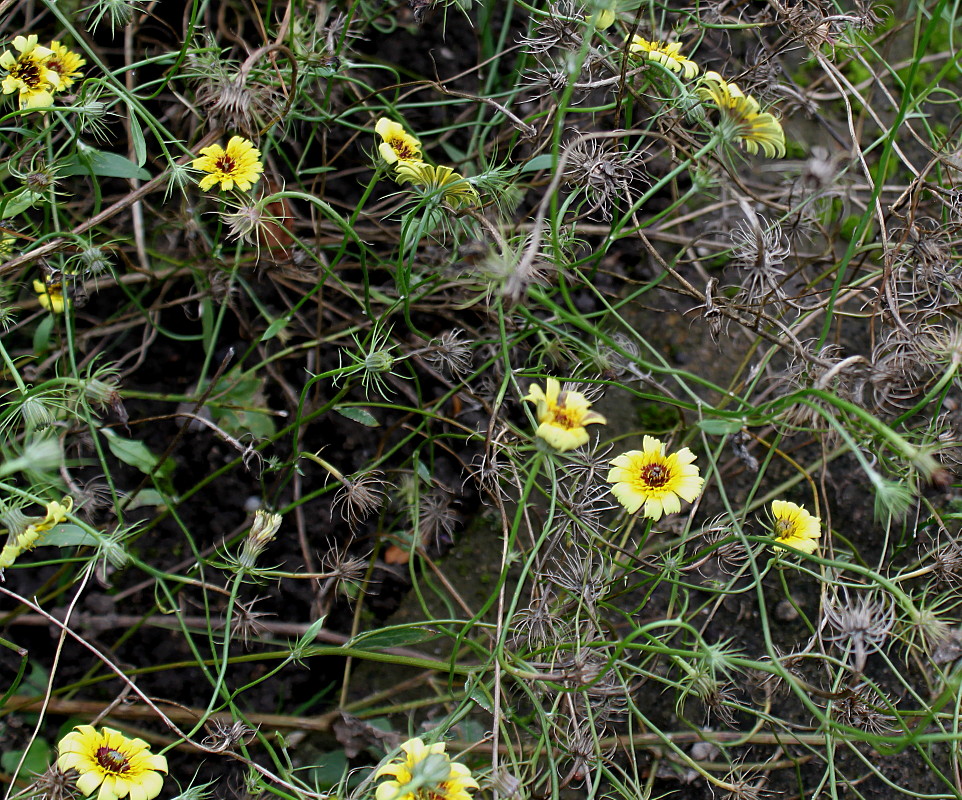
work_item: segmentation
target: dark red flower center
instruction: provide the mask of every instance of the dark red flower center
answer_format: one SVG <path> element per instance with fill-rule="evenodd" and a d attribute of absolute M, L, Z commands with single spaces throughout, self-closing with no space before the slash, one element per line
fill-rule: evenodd
<path fill-rule="evenodd" d="M 233 173 L 236 168 L 236 161 L 230 156 L 226 154 L 218 158 L 216 162 L 216 167 L 222 172 L 229 175 Z"/>
<path fill-rule="evenodd" d="M 666 465 L 659 463 L 652 463 L 641 468 L 640 473 L 641 480 L 648 486 L 656 488 L 664 486 L 669 480 L 671 476 L 669 470 Z"/>
<path fill-rule="evenodd" d="M 581 426 L 580 414 L 576 414 L 573 410 L 565 408 L 563 398 L 559 398 L 558 405 L 552 411 L 553 422 L 560 427 L 570 430 Z"/>
<path fill-rule="evenodd" d="M 121 752 L 105 746 L 101 746 L 96 753 L 96 759 L 99 764 L 105 771 L 116 774 L 122 774 L 127 772 L 130 768 L 129 760 L 126 755 Z"/>
<path fill-rule="evenodd" d="M 417 154 L 415 150 L 407 145 L 403 140 L 397 139 L 393 139 L 390 143 L 399 160 L 417 160 Z"/>
<path fill-rule="evenodd" d="M 14 78 L 21 81 L 31 88 L 36 88 L 40 86 L 41 82 L 41 74 L 40 65 L 32 59 L 19 60 L 10 70 L 10 75 Z"/>

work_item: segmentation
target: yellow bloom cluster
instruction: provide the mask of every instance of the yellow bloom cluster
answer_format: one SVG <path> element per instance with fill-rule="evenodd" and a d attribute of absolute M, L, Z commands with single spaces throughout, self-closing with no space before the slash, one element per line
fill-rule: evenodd
<path fill-rule="evenodd" d="M 809 512 L 803 507 L 791 502 L 779 500 L 774 500 L 771 504 L 771 512 L 774 519 L 774 535 L 777 549 L 787 549 L 782 545 L 810 554 L 814 553 L 818 546 L 818 540 L 821 536 L 820 519 Z"/>
<path fill-rule="evenodd" d="M 590 440 L 585 426 L 592 424 L 606 424 L 606 418 L 590 409 L 591 404 L 582 392 L 563 389 L 556 378 L 547 378 L 545 391 L 537 384 L 531 384 L 528 393 L 523 399 L 536 405 L 535 416 L 539 424 L 535 434 L 557 450 L 563 452 L 579 447 Z"/>
<path fill-rule="evenodd" d="M 20 108 L 32 109 L 50 107 L 53 103 L 53 94 L 70 88 L 81 74 L 80 69 L 86 62 L 82 57 L 57 41 L 52 41 L 49 47 L 38 45 L 38 35 L 32 34 L 28 36 L 16 36 L 12 44 L 15 52 L 8 50 L 0 54 L 0 67 L 7 72 L 0 85 L 4 94 L 18 94 Z"/>
<path fill-rule="evenodd" d="M 382 766 L 375 772 L 375 779 L 390 775 L 393 779 L 379 784 L 375 794 L 376 800 L 473 800 L 468 790 L 480 788 L 468 767 L 450 760 L 443 742 L 427 745 L 419 738 L 413 738 L 400 745 L 405 757 Z"/>
<path fill-rule="evenodd" d="M 653 437 L 643 436 L 643 449 L 626 452 L 613 459 L 607 479 L 612 485 L 612 493 L 631 514 L 642 508 L 642 516 L 658 521 L 663 514 L 678 513 L 681 509 L 680 501 L 693 502 L 700 494 L 704 485 L 704 479 L 700 477 L 698 467 L 694 465 L 695 457 L 688 447 L 667 455 L 665 444 Z"/>
<path fill-rule="evenodd" d="M 713 103 L 721 115 L 720 130 L 732 139 L 739 142 L 749 153 L 756 154 L 760 146 L 767 157 L 784 157 L 786 153 L 785 137 L 780 121 L 769 112 L 761 112 L 758 102 L 752 96 L 744 94 L 735 83 L 726 82 L 717 72 L 708 72 L 703 76 L 702 85 L 698 90 L 699 97 L 704 101 Z"/>
<path fill-rule="evenodd" d="M 382 117 L 376 122 L 375 131 L 382 139 L 377 150 L 385 163 L 394 168 L 394 177 L 398 184 L 409 184 L 419 187 L 429 196 L 437 197 L 454 208 L 461 208 L 476 204 L 479 198 L 476 190 L 463 176 L 446 166 L 433 166 L 423 161 L 421 155 L 422 146 L 418 139 L 407 132 L 401 124 Z"/>
<path fill-rule="evenodd" d="M 673 72 L 680 73 L 687 80 L 694 78 L 699 72 L 698 65 L 680 52 L 681 42 L 662 42 L 654 40 L 649 41 L 635 34 L 629 44 L 629 53 L 634 56 L 658 63 Z"/>
<path fill-rule="evenodd" d="M 754 97 L 744 94 L 736 84 L 728 82 L 716 71 L 708 71 L 703 77 L 697 91 L 699 99 L 715 106 L 720 115 L 719 131 L 730 140 L 738 142 L 750 153 L 755 154 L 760 148 L 767 157 L 784 157 L 786 150 L 784 131 L 778 119 L 771 113 L 761 111 L 759 104 Z M 698 65 L 680 52 L 681 44 L 676 42 L 649 41 L 635 34 L 628 44 L 629 55 L 657 63 L 687 80 L 695 78 L 699 71 Z"/>
<path fill-rule="evenodd" d="M 59 741 L 57 766 L 63 771 L 77 770 L 76 788 L 87 797 L 99 788 L 96 800 L 116 800 L 129 796 L 130 800 L 152 800 L 160 794 L 163 784 L 162 773 L 167 774 L 168 766 L 165 756 L 152 754 L 148 743 L 139 738 L 129 739 L 118 731 L 105 727 L 99 732 L 91 725 L 79 725 Z"/>
<path fill-rule="evenodd" d="M 200 156 L 192 161 L 193 168 L 208 173 L 198 182 L 202 191 L 208 191 L 219 183 L 221 191 L 229 191 L 235 187 L 242 191 L 249 191 L 254 183 L 259 180 L 264 170 L 260 151 L 247 139 L 234 135 L 224 149 L 219 143 L 200 149 Z"/>
<path fill-rule="evenodd" d="M 33 548 L 37 543 L 42 533 L 47 531 L 65 520 L 72 508 L 73 502 L 69 496 L 65 496 L 61 502 L 53 501 L 46 505 L 46 515 L 42 517 L 25 518 L 25 527 L 17 531 L 7 530 L 7 542 L 0 552 L 0 570 L 11 566 L 19 555 Z"/>

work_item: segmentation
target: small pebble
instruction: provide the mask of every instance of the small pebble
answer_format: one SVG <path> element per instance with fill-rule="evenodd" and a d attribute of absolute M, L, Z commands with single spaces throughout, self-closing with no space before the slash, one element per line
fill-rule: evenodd
<path fill-rule="evenodd" d="M 785 622 L 792 622 L 799 618 L 799 614 L 794 605 L 786 599 L 779 602 L 775 609 L 774 615 L 778 621 Z"/>

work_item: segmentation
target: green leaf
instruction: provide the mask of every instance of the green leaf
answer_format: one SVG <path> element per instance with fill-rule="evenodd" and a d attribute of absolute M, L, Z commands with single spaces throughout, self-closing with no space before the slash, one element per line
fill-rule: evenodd
<path fill-rule="evenodd" d="M 745 424 L 744 420 L 738 419 L 706 419 L 698 422 L 697 427 L 707 434 L 716 436 L 729 435 L 737 433 L 743 428 Z"/>
<path fill-rule="evenodd" d="M 144 443 L 138 440 L 124 438 L 111 429 L 107 428 L 102 428 L 98 431 L 104 436 L 113 455 L 123 462 L 138 469 L 147 475 L 156 471 L 164 477 L 173 471 L 173 462 L 168 460 L 165 465 L 158 469 L 160 459 L 150 451 Z"/>
<path fill-rule="evenodd" d="M 26 210 L 36 204 L 44 200 L 44 196 L 25 187 L 6 196 L 0 214 L 0 219 L 7 219 L 15 216 Z"/>
<path fill-rule="evenodd" d="M 43 535 L 37 543 L 38 546 L 56 546 L 60 547 L 79 546 L 91 546 L 95 547 L 99 544 L 99 540 L 93 534 L 74 524 L 62 524 L 56 526 L 48 532 Z"/>
<path fill-rule="evenodd" d="M 167 498 L 155 489 L 144 488 L 126 504 L 126 509 L 131 510 L 142 507 L 165 507 L 169 504 Z"/>
<path fill-rule="evenodd" d="M 50 761 L 51 747 L 43 740 L 38 738 L 31 743 L 22 767 L 22 774 L 36 773 L 41 774 L 45 772 Z M 0 755 L 0 766 L 7 775 L 13 775 L 23 754 L 24 750 L 9 750 Z"/>
<path fill-rule="evenodd" d="M 86 147 L 58 163 L 58 176 L 77 176 L 92 175 L 100 177 L 112 177 L 128 179 L 136 178 L 142 180 L 148 180 L 152 177 L 149 172 L 123 156 L 115 153 L 101 151 L 94 148 Z"/>
<path fill-rule="evenodd" d="M 33 347 L 34 353 L 38 355 L 47 351 L 54 324 L 55 315 L 52 313 L 47 313 L 39 322 L 33 336 Z"/>
<path fill-rule="evenodd" d="M 344 417 L 368 427 L 379 427 L 380 423 L 368 410 L 357 407 L 351 407 L 337 406 L 333 409 Z"/>
<path fill-rule="evenodd" d="M 290 321 L 287 317 L 280 317 L 271 323 L 262 335 L 260 341 L 263 342 L 273 338 L 282 330 L 287 326 Z"/>
<path fill-rule="evenodd" d="M 257 376 L 254 372 L 246 373 L 239 368 L 233 368 L 215 384 L 208 407 L 214 422 L 229 433 L 238 437 L 249 434 L 256 439 L 270 438 L 276 431 L 276 427 L 264 392 L 266 376 Z"/>
<path fill-rule="evenodd" d="M 545 170 L 550 170 L 554 166 L 555 160 L 555 156 L 551 154 L 542 154 L 531 159 L 521 166 L 520 173 L 535 172 Z"/>
<path fill-rule="evenodd" d="M 147 153 L 147 148 L 145 139 L 141 125 L 137 115 L 131 107 L 131 112 L 128 116 L 130 123 L 130 133 L 136 159 L 137 166 L 142 167 L 146 163 Z"/>
<path fill-rule="evenodd" d="M 438 632 L 434 629 L 418 626 L 385 629 L 360 634 L 351 639 L 345 646 L 350 647 L 356 647 L 370 650 L 412 645 L 429 641 L 438 638 Z"/>

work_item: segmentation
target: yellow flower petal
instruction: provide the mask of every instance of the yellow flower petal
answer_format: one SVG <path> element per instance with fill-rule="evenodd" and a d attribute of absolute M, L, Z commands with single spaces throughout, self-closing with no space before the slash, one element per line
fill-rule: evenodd
<path fill-rule="evenodd" d="M 606 424 L 606 418 L 590 410 L 591 404 L 582 392 L 562 389 L 560 384 L 556 378 L 547 378 L 544 391 L 536 384 L 532 384 L 523 400 L 535 403 L 535 416 L 539 423 L 535 435 L 541 438 L 554 448 L 562 452 L 581 446 L 590 440 L 585 427 L 590 424 Z"/>
<path fill-rule="evenodd" d="M 612 493 L 631 515 L 643 507 L 643 516 L 656 520 L 665 514 L 678 513 L 681 509 L 681 500 L 692 503 L 700 494 L 704 485 L 704 479 L 700 477 L 698 469 L 693 463 L 695 456 L 687 447 L 666 456 L 665 446 L 661 441 L 646 435 L 643 440 L 643 450 L 628 451 L 612 460 L 607 480 L 612 486 Z"/>

